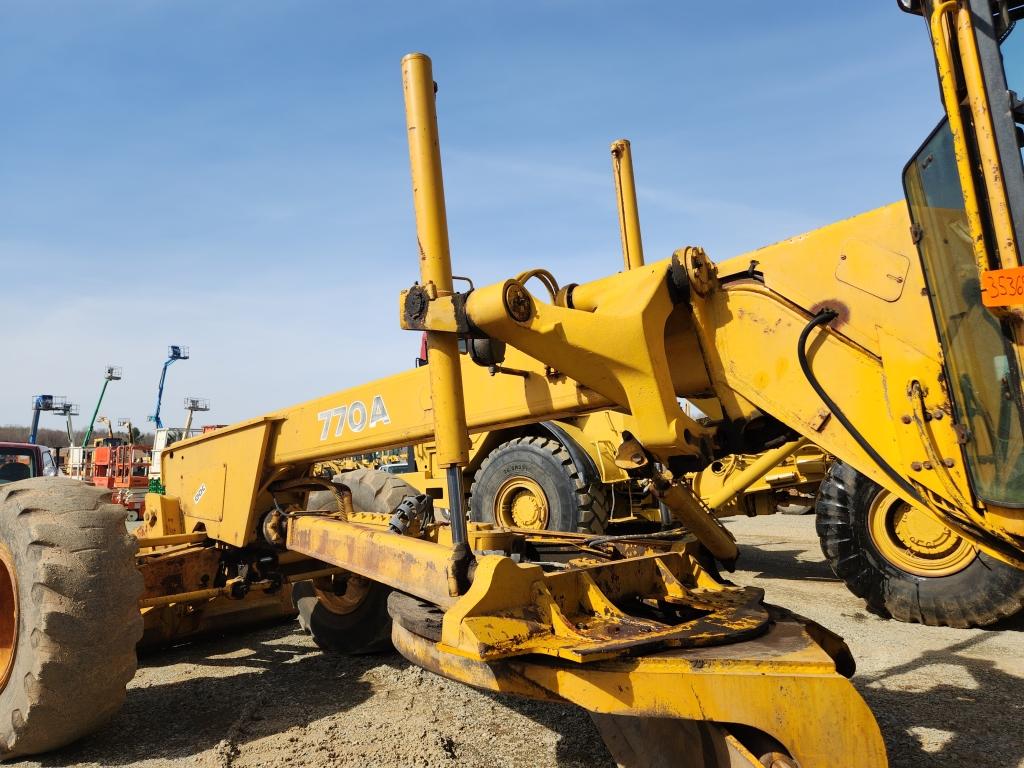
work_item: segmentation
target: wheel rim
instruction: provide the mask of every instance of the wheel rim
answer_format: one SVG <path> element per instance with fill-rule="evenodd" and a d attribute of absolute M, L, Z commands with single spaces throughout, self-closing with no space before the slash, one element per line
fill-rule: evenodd
<path fill-rule="evenodd" d="M 371 589 L 372 581 L 356 574 L 340 574 L 334 576 L 319 578 L 312 581 L 313 587 L 319 601 L 322 605 L 334 614 L 343 615 L 353 612 L 365 601 Z"/>
<path fill-rule="evenodd" d="M 546 530 L 549 520 L 549 507 L 546 495 L 540 485 L 533 479 L 521 476 L 508 478 L 499 488 L 495 497 L 495 515 L 500 526 L 508 528 L 519 528 L 539 530 Z"/>
<path fill-rule="evenodd" d="M 13 666 L 18 635 L 19 619 L 19 604 L 13 559 L 8 549 L 0 542 L 0 690 L 4 689 L 10 677 Z"/>
<path fill-rule="evenodd" d="M 966 568 L 978 554 L 972 544 L 926 513 L 912 506 L 888 491 L 881 491 L 873 500 L 868 514 L 869 530 L 873 543 L 885 559 L 902 570 L 923 577 L 939 577 L 952 575 Z"/>

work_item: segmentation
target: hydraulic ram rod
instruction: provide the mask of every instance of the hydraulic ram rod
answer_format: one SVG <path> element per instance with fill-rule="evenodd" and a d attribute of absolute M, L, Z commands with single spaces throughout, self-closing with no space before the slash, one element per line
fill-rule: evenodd
<path fill-rule="evenodd" d="M 630 142 L 625 139 L 618 139 L 611 144 L 611 152 L 617 204 L 620 226 L 620 234 L 625 268 L 630 269 L 645 266 L 639 220 L 638 205 L 633 168 Z"/>

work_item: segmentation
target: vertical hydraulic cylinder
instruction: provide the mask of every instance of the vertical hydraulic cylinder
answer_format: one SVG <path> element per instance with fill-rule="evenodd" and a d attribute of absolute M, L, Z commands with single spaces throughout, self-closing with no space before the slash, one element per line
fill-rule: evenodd
<path fill-rule="evenodd" d="M 402 66 L 410 160 L 422 283 L 432 298 L 453 294 L 453 286 L 435 104 L 435 88 L 430 58 L 419 52 L 403 57 Z M 468 462 L 468 439 L 459 358 L 458 337 L 455 333 L 430 331 L 426 334 L 438 464 L 446 468 L 453 542 L 457 546 L 467 542 L 462 468 Z"/>

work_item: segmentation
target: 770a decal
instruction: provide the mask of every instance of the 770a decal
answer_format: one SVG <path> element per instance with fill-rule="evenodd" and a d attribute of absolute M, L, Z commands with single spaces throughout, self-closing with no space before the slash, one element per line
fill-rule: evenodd
<path fill-rule="evenodd" d="M 340 437 L 347 427 L 351 432 L 360 432 L 367 428 L 372 428 L 380 424 L 390 424 L 390 419 L 386 406 L 381 396 L 375 395 L 368 410 L 364 402 L 358 400 L 338 407 L 322 411 L 317 414 L 317 418 L 323 425 L 320 437 L 321 441 L 327 440 L 333 433 L 333 437 Z"/>

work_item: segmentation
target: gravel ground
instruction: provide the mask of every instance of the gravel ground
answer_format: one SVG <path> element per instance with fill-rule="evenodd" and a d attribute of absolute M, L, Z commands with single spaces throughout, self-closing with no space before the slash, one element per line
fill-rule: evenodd
<path fill-rule="evenodd" d="M 275 766 L 544 766 L 600 768 L 613 765 L 589 718 L 578 710 L 490 696 L 414 668 L 397 655 L 350 658 L 324 655 L 292 624 L 143 656 L 123 712 L 104 730 L 67 749 L 15 766 L 102 766 L 248 768 Z M 1024 676 L 1024 620 L 993 631 L 930 628 L 881 620 L 868 613 L 822 563 L 811 517 L 778 516 L 732 523 L 742 544 L 747 544 L 735 580 L 765 587 L 769 599 L 814 619 L 845 636 L 858 662 L 857 686 L 876 714 L 887 741 L 893 767 L 968 766 L 972 768 L 1024 768 L 1023 705 L 1019 694 Z"/>

